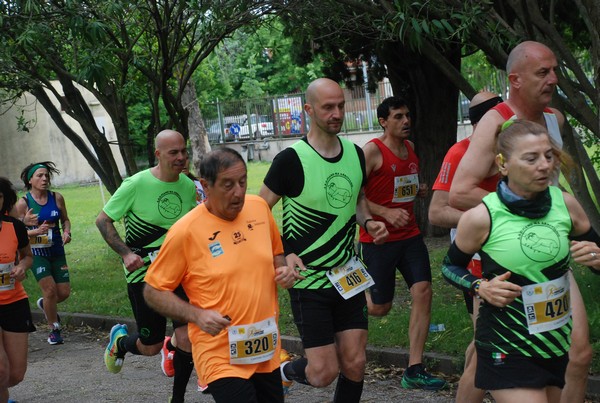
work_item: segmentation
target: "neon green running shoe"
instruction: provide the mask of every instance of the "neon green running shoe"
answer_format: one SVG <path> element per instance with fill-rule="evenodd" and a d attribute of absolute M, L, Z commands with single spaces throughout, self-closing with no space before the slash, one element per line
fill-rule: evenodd
<path fill-rule="evenodd" d="M 119 354 L 117 343 L 119 339 L 128 335 L 128 330 L 126 325 L 116 324 L 111 329 L 109 342 L 105 350 L 104 357 L 104 361 L 107 368 L 109 372 L 114 373 L 118 373 L 122 368 L 125 356 L 125 354 Z"/>
<path fill-rule="evenodd" d="M 406 370 L 404 373 L 401 382 L 401 386 L 406 389 L 421 389 L 431 391 L 436 391 L 445 388 L 447 384 L 445 380 L 434 376 L 428 373 L 422 365 L 415 374 L 414 376 L 409 376 Z"/>

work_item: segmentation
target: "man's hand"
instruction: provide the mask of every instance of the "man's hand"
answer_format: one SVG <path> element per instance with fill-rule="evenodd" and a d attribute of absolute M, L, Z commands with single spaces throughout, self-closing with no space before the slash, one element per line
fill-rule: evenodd
<path fill-rule="evenodd" d="M 129 272 L 133 272 L 138 269 L 144 266 L 144 262 L 142 258 L 138 255 L 132 252 L 130 252 L 122 256 L 124 265 Z"/>
<path fill-rule="evenodd" d="M 420 183 L 417 195 L 417 197 L 421 198 L 425 198 L 427 197 L 429 193 L 429 189 L 428 184 L 422 183 Z"/>
<path fill-rule="evenodd" d="M 399 208 L 386 208 L 381 216 L 389 223 L 396 228 L 399 228 L 408 224 L 410 216 L 406 210 Z"/>
<path fill-rule="evenodd" d="M 383 243 L 388 239 L 389 233 L 384 222 L 381 221 L 369 220 L 366 225 L 365 229 L 369 235 L 373 238 L 373 243 L 378 245 Z"/>
<path fill-rule="evenodd" d="M 292 287 L 296 280 L 301 279 L 305 279 L 305 277 L 301 276 L 296 269 L 289 266 L 280 266 L 275 269 L 275 279 L 276 283 L 280 285 L 282 288 L 287 289 Z"/>
<path fill-rule="evenodd" d="M 301 271 L 307 270 L 303 263 L 301 259 L 299 256 L 293 253 L 291 253 L 286 256 L 285 257 L 286 265 L 291 268 L 295 270 L 297 268 Z"/>
<path fill-rule="evenodd" d="M 513 283 L 507 281 L 511 274 L 510 271 L 496 277 L 489 281 L 482 281 L 478 292 L 479 296 L 492 305 L 502 308 L 508 305 L 521 295 L 521 287 Z"/>
<path fill-rule="evenodd" d="M 71 235 L 70 231 L 66 231 L 62 233 L 63 246 L 71 242 Z"/>
<path fill-rule="evenodd" d="M 214 310 L 206 310 L 198 308 L 199 313 L 198 314 L 195 323 L 199 326 L 201 330 L 213 336 L 217 335 L 231 323 L 231 319 Z"/>

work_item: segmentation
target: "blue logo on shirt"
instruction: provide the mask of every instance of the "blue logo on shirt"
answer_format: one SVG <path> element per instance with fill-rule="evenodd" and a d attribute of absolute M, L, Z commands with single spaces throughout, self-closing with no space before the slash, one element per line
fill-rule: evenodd
<path fill-rule="evenodd" d="M 219 241 L 209 244 L 209 249 L 213 257 L 217 257 L 223 254 L 224 252 L 220 243 Z"/>

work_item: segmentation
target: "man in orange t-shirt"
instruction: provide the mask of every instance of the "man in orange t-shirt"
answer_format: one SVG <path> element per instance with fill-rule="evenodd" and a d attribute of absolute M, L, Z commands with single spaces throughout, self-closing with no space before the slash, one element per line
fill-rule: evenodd
<path fill-rule="evenodd" d="M 147 272 L 144 296 L 151 307 L 166 316 L 189 323 L 189 332 L 196 369 L 202 383 L 207 385 L 216 402 L 255 401 L 283 402 L 283 392 L 279 367 L 279 341 L 277 284 L 287 289 L 300 277 L 294 269 L 285 265 L 280 235 L 268 204 L 260 197 L 246 194 L 247 182 L 247 169 L 242 157 L 233 149 L 221 148 L 204 156 L 201 165 L 201 182 L 207 196 L 206 202 L 198 206 L 171 227 L 156 259 Z M 189 299 L 189 303 L 177 297 L 173 292 L 181 283 Z"/>

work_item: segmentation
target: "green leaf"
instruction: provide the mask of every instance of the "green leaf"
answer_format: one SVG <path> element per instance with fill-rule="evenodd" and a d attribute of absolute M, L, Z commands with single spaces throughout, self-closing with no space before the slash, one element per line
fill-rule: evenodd
<path fill-rule="evenodd" d="M 426 21 L 422 21 L 421 24 L 422 27 L 424 32 L 429 35 L 430 33 L 429 25 L 428 25 Z"/>
<path fill-rule="evenodd" d="M 411 22 L 413 29 L 417 35 L 420 35 L 422 32 L 421 28 L 417 19 L 411 19 Z"/>

